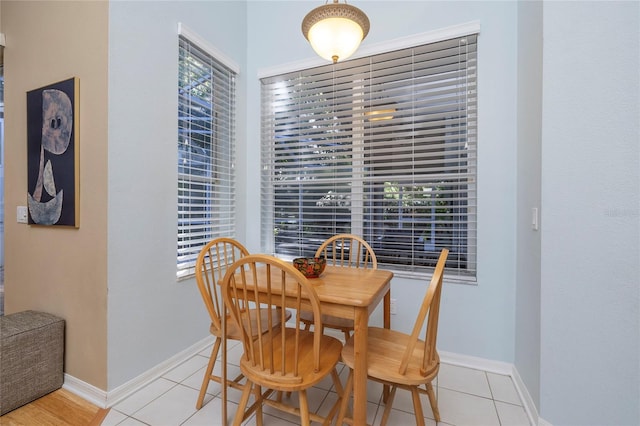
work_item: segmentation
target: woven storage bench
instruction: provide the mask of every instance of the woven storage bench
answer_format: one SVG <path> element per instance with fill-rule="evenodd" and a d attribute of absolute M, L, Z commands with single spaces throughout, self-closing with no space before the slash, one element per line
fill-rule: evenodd
<path fill-rule="evenodd" d="M 61 387 L 63 382 L 64 328 L 65 324 L 63 319 L 50 314 L 34 311 L 24 311 L 0 317 L 0 416 Z"/>

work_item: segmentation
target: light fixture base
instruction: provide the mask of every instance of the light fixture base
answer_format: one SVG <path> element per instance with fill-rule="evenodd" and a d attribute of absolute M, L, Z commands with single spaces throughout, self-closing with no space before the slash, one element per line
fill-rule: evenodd
<path fill-rule="evenodd" d="M 335 63 L 339 60 L 344 60 L 354 53 L 360 43 L 368 34 L 370 27 L 370 23 L 366 14 L 356 7 L 345 3 L 339 3 L 339 0 L 334 0 L 334 2 L 315 8 L 304 17 L 301 27 L 302 33 L 311 44 L 318 55 Z"/>
<path fill-rule="evenodd" d="M 317 7 L 307 14 L 303 20 L 301 27 L 303 34 L 308 41 L 309 39 L 308 35 L 310 28 L 318 22 L 330 18 L 343 18 L 351 20 L 357 23 L 362 28 L 363 34 L 362 39 L 366 38 L 370 29 L 370 22 L 366 14 L 356 7 L 345 3 L 338 3 L 338 0 L 334 0 L 334 3 L 327 4 Z"/>

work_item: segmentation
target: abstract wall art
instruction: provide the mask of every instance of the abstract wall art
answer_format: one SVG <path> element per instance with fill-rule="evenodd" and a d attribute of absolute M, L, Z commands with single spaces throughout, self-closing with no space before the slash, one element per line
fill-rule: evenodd
<path fill-rule="evenodd" d="M 28 198 L 29 224 L 79 227 L 79 137 L 78 132 L 79 114 L 79 79 L 74 77 L 69 79 L 27 92 L 27 140 Z"/>

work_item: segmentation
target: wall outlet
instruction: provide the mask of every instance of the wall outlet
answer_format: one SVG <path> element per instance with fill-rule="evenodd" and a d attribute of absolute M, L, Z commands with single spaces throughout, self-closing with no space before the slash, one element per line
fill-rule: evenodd
<path fill-rule="evenodd" d="M 28 211 L 26 206 L 17 206 L 17 222 L 20 223 L 28 223 Z"/>
<path fill-rule="evenodd" d="M 396 315 L 395 314 L 397 313 L 397 299 L 393 299 L 393 297 L 390 301 L 390 314 Z"/>

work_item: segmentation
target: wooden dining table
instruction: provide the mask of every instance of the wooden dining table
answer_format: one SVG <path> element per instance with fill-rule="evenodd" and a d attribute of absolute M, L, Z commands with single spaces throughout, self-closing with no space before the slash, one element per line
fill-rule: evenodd
<path fill-rule="evenodd" d="M 368 269 L 333 266 L 327 266 L 324 272 L 317 278 L 310 278 L 320 302 L 322 313 L 342 318 L 354 320 L 354 379 L 353 394 L 354 398 L 353 413 L 353 424 L 360 425 L 366 424 L 367 392 L 367 349 L 369 318 L 371 314 L 379 304 L 383 300 L 383 324 L 385 328 L 390 328 L 390 284 L 394 273 L 383 269 Z M 222 386 L 222 412 L 223 424 L 226 424 L 227 415 L 226 410 L 226 386 Z M 226 339 L 223 339 L 222 358 L 223 372 L 223 384 L 226 379 Z M 266 268 L 261 268 L 262 273 L 266 273 Z"/>

